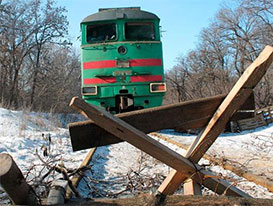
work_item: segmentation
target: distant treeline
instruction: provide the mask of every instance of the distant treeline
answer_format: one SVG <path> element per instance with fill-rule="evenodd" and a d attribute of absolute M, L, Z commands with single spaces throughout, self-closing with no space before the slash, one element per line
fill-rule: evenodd
<path fill-rule="evenodd" d="M 68 22 L 65 8 L 57 6 L 55 0 L 30 0 L 26 1 L 14 0 L 0 2 L 0 106 L 16 109 L 23 108 L 42 111 L 64 112 L 68 110 L 67 105 L 72 96 L 80 96 L 80 64 L 79 55 L 72 49 L 68 39 Z M 166 78 L 168 89 L 165 99 L 167 103 L 178 102 L 203 97 L 227 93 L 246 68 L 259 54 L 265 45 L 273 45 L 273 0 L 240 0 L 232 1 L 232 5 L 224 6 L 219 10 L 209 26 L 201 31 L 199 40 L 195 49 L 178 58 L 178 64 L 166 72 Z M 273 105 L 273 72 L 272 67 L 255 89 L 255 99 L 258 107 Z"/>
<path fill-rule="evenodd" d="M 80 92 L 80 66 L 79 55 L 72 49 L 68 39 L 68 22 L 65 8 L 56 6 L 55 0 L 30 0 L 26 1 L 16 0 L 10 0 L 0 3 L 0 105 L 9 108 L 18 109 L 25 108 L 33 110 L 46 111 L 67 111 L 67 105 L 72 96 L 79 96 Z"/>
<path fill-rule="evenodd" d="M 265 45 L 273 45 L 273 0 L 240 0 L 236 2 L 231 0 L 230 5 L 222 6 L 215 16 L 208 27 L 203 29 L 200 34 L 200 37 L 195 49 L 178 58 L 178 64 L 166 72 L 166 79 L 168 87 L 168 92 L 165 99 L 167 103 L 183 101 L 203 97 L 227 93 L 247 67 L 247 66 L 253 62 Z M 268 106 L 273 104 L 273 70 L 271 68 L 255 89 L 255 99 L 258 107 Z"/>

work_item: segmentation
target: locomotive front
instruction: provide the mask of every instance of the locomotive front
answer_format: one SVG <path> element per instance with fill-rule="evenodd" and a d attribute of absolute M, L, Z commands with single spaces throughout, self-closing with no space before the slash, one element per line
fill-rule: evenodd
<path fill-rule="evenodd" d="M 160 40 L 159 19 L 156 15 L 143 11 L 138 7 L 126 8 L 99 9 L 99 12 L 87 17 L 81 22 L 82 40 L 81 50 L 82 54 L 82 95 L 84 100 L 88 103 L 104 107 L 109 111 L 115 113 L 158 106 L 162 104 L 163 97 L 166 91 L 166 86 L 164 82 L 164 76 L 162 56 L 162 44 Z"/>

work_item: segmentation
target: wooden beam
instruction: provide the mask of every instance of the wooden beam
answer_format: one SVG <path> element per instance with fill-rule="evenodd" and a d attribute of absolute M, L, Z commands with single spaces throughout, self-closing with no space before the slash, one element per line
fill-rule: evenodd
<path fill-rule="evenodd" d="M 216 96 L 187 101 L 180 103 L 151 108 L 118 114 L 116 116 L 128 123 L 137 128 L 145 133 L 148 133 L 165 129 L 170 129 L 181 128 L 184 130 L 204 127 L 209 121 L 214 113 L 226 96 L 225 94 Z M 97 126 L 96 126 L 92 120 L 72 123 L 68 124 L 73 150 L 74 151 L 118 143 L 123 141 Z M 254 100 L 251 96 L 240 109 L 241 111 L 254 109 Z M 240 112 L 235 114 L 232 118 L 232 120 L 242 119 L 242 117 L 248 118 L 252 117 L 250 113 L 244 113 Z"/>
<path fill-rule="evenodd" d="M 186 157 L 193 162 L 197 163 L 214 142 L 219 135 L 223 130 L 226 124 L 232 116 L 240 107 L 246 100 L 252 92 L 253 89 L 264 75 L 271 64 L 273 60 L 273 48 L 267 45 L 265 48 L 254 62 L 248 67 L 219 107 L 204 130 L 198 137 L 198 138 L 189 148 L 186 154 Z M 173 171 L 166 179 L 158 189 L 160 193 L 167 194 L 172 194 L 185 179 L 181 177 L 181 175 Z M 170 187 L 171 184 L 171 190 Z"/>
<path fill-rule="evenodd" d="M 39 205 L 39 201 L 34 191 L 27 183 L 21 171 L 13 159 L 10 155 L 5 153 L 1 153 L 0 156 L 0 183 L 3 188 L 8 195 L 9 197 L 15 205 Z"/>
<path fill-rule="evenodd" d="M 206 125 L 205 124 L 209 121 L 213 114 L 224 99 L 225 95 L 221 95 L 212 97 L 188 101 L 181 103 L 170 105 L 134 111 L 116 115 L 116 116 L 145 133 L 149 133 L 155 131 L 179 127 L 183 127 L 184 129 L 193 128 L 199 128 Z M 88 121 L 78 122 L 69 124 L 69 128 L 72 145 L 74 151 L 117 143 L 123 141 L 96 125 L 90 120 Z"/>
<path fill-rule="evenodd" d="M 218 181 L 212 173 L 204 170 L 198 165 L 191 162 L 187 159 L 142 132 L 120 119 L 114 116 L 102 109 L 88 104 L 81 99 L 77 98 L 73 98 L 70 104 L 70 106 L 81 113 L 88 118 L 92 119 L 97 125 L 116 136 L 123 140 L 128 142 L 143 151 L 171 167 L 181 172 L 183 171 L 183 175 L 187 178 L 191 177 L 201 184 L 203 181 L 207 182 L 215 188 L 212 189 L 222 194 L 223 190 L 219 190 L 215 186 L 219 184 L 224 187 L 218 187 L 227 190 L 230 195 L 237 196 L 250 197 L 250 196 L 239 190 L 233 187 L 225 181 L 219 183 Z M 203 177 L 207 177 L 211 177 L 203 179 Z"/>

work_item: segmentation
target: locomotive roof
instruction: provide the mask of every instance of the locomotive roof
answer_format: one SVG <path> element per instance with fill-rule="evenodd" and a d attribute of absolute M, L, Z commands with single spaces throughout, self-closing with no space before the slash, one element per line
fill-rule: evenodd
<path fill-rule="evenodd" d="M 91 22 L 108 20 L 123 19 L 159 19 L 155 14 L 141 10 L 140 7 L 129 7 L 125 8 L 107 8 L 99 9 L 99 12 L 98 12 L 94 14 L 90 15 L 83 19 L 81 23 Z"/>

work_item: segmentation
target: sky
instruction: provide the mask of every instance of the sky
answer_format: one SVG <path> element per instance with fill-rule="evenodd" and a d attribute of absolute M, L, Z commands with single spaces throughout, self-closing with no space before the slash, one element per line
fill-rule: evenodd
<path fill-rule="evenodd" d="M 164 66 L 165 70 L 168 70 L 177 64 L 177 59 L 179 56 L 187 54 L 190 50 L 194 49 L 198 41 L 199 35 L 202 29 L 208 26 L 218 10 L 220 9 L 224 1 L 222 0 L 57 0 L 57 5 L 66 7 L 67 11 L 67 15 L 69 22 L 69 34 L 74 47 L 80 51 L 80 44 L 79 39 L 77 42 L 77 37 L 80 36 L 80 22 L 87 16 L 97 12 L 99 8 L 126 7 L 139 7 L 143 10 L 151 12 L 155 14 L 161 19 L 160 24 L 163 32 L 162 35 Z"/>

